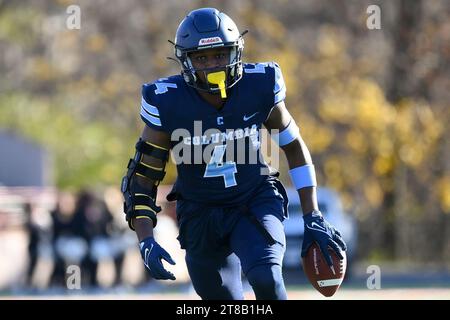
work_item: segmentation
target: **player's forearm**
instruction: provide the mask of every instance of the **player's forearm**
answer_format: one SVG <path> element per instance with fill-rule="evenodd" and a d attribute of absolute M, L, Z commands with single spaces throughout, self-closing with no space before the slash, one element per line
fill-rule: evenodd
<path fill-rule="evenodd" d="M 312 164 L 312 159 L 309 151 L 306 145 L 301 137 L 298 138 L 287 145 L 282 147 L 286 155 L 289 167 L 291 169 L 309 164 Z M 317 197 L 316 192 L 316 187 L 305 187 L 298 190 L 299 195 L 301 203 L 303 214 L 306 214 L 318 209 Z"/>
<path fill-rule="evenodd" d="M 123 177 L 121 188 L 125 201 L 124 209 L 129 226 L 132 230 L 136 230 L 137 235 L 140 240 L 153 235 L 153 229 L 157 224 L 157 215 L 162 209 L 156 204 L 157 186 L 164 179 L 165 173 L 164 168 L 168 159 L 169 149 L 165 147 L 170 143 L 166 135 L 155 132 L 152 137 L 152 130 L 146 126 L 142 136 L 136 144 L 136 152 L 133 158 L 128 163 L 126 176 Z"/>
<path fill-rule="evenodd" d="M 153 224 L 152 220 L 146 217 L 142 217 L 140 218 L 132 218 L 132 224 L 135 230 L 138 240 L 141 241 L 148 237 L 153 236 Z M 138 184 L 142 187 L 151 191 L 155 183 L 153 180 L 137 176 L 135 178 Z"/>
<path fill-rule="evenodd" d="M 306 187 L 299 190 L 298 191 L 301 202 L 301 203 L 303 214 L 307 214 L 313 211 L 314 210 L 318 210 L 319 208 L 318 207 L 316 191 L 316 187 Z"/>
<path fill-rule="evenodd" d="M 312 159 L 309 151 L 306 145 L 300 136 L 290 143 L 282 147 L 287 159 L 288 163 L 290 169 L 308 164 L 312 164 Z"/>
<path fill-rule="evenodd" d="M 140 187 L 141 187 L 148 190 L 149 191 L 151 191 L 156 183 L 157 182 L 151 179 L 138 176 L 135 177 L 135 178 Z"/>
<path fill-rule="evenodd" d="M 153 223 L 151 219 L 143 218 L 138 219 L 136 218 L 132 218 L 132 222 L 135 229 L 136 234 L 139 241 L 139 242 L 148 237 L 153 236 Z"/>

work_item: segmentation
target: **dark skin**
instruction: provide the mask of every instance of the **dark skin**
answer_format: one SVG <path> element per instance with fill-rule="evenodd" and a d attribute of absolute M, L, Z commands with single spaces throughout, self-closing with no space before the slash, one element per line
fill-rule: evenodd
<path fill-rule="evenodd" d="M 220 48 L 205 50 L 194 52 L 190 54 L 190 58 L 194 68 L 198 70 L 204 69 L 215 68 L 228 64 L 229 62 L 230 48 Z M 221 109 L 226 100 L 221 98 L 220 94 L 211 94 L 204 91 L 199 90 L 197 91 L 202 98 L 210 104 L 217 109 Z M 202 82 L 206 83 L 205 73 L 200 71 L 197 75 Z M 226 70 L 223 68 L 224 72 Z"/>
<path fill-rule="evenodd" d="M 215 48 L 196 52 L 190 55 L 191 60 L 195 69 L 215 68 L 229 63 L 229 49 L 225 48 Z M 287 159 L 288 163 L 290 169 L 307 164 L 312 164 L 311 155 L 305 143 L 299 134 L 299 137 L 287 145 L 282 147 Z M 286 108 L 285 103 L 282 101 L 275 105 L 264 125 L 268 130 L 277 129 L 281 131 L 287 127 L 290 121 L 294 121 Z M 303 214 L 307 214 L 314 210 L 318 210 L 316 191 L 316 187 L 307 187 L 299 190 L 299 195 L 301 202 Z M 167 148 L 170 148 L 170 136 L 166 133 L 152 129 L 146 125 L 142 134 L 142 139 L 154 144 Z M 133 219 L 133 224 L 139 241 L 153 235 L 153 222 L 149 219 Z M 198 90 L 199 95 L 214 108 L 221 109 L 227 99 L 222 99 L 220 95 Z M 144 156 L 144 162 L 150 165 L 162 167 L 162 161 L 148 156 Z M 155 182 L 148 179 L 136 177 L 141 185 L 150 189 Z M 204 74 L 201 71 L 198 75 L 201 81 L 206 81 Z"/>

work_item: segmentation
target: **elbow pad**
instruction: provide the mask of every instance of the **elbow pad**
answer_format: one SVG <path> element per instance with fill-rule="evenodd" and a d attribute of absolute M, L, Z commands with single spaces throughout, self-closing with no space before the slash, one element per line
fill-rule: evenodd
<path fill-rule="evenodd" d="M 129 226 L 133 231 L 132 218 L 149 217 L 153 222 L 154 228 L 157 223 L 157 213 L 161 212 L 161 207 L 156 205 L 157 187 L 164 177 L 166 172 L 164 170 L 165 164 L 168 160 L 169 150 L 163 147 L 155 145 L 140 139 L 136 145 L 136 153 L 133 159 L 130 159 L 127 166 L 127 173 L 122 179 L 121 188 L 124 198 L 124 211 Z M 144 155 L 150 156 L 162 161 L 163 167 L 150 166 L 142 161 Z M 146 178 L 156 182 L 151 189 L 143 187 L 136 181 L 135 176 Z"/>

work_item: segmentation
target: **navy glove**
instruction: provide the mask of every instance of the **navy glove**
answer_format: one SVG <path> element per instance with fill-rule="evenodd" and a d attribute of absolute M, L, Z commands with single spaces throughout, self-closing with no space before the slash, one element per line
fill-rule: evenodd
<path fill-rule="evenodd" d="M 340 259 L 344 259 L 341 250 L 346 251 L 346 245 L 341 236 L 340 232 L 336 229 L 324 219 L 320 211 L 314 209 L 314 211 L 303 216 L 304 222 L 304 236 L 301 255 L 302 257 L 306 256 L 307 251 L 314 241 L 317 242 L 328 265 L 332 267 L 332 260 L 327 249 L 330 247 L 334 250 Z"/>
<path fill-rule="evenodd" d="M 139 245 L 142 258 L 144 260 L 144 264 L 148 270 L 150 274 L 154 279 L 165 280 L 169 279 L 174 280 L 176 279 L 174 275 L 170 272 L 165 269 L 162 263 L 162 259 L 166 260 L 169 264 L 175 265 L 175 263 L 168 253 L 157 243 L 153 237 L 148 237 L 141 241 Z"/>

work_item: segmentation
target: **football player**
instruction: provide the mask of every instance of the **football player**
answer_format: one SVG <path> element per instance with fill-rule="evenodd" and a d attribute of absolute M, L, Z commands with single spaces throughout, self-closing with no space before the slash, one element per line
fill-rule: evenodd
<path fill-rule="evenodd" d="M 286 193 L 276 174 L 272 174 L 264 160 L 252 161 L 251 153 L 255 152 L 261 160 L 259 130 L 263 125 L 269 130 L 278 130 L 272 137 L 286 154 L 291 178 L 299 194 L 304 215 L 305 233 L 302 249 L 302 256 L 313 242 L 317 240 L 328 263 L 332 264 L 327 248 L 331 247 L 339 256 L 346 247 L 339 232 L 325 220 L 318 209 L 314 166 L 309 152 L 294 121 L 285 106 L 286 89 L 281 70 L 277 63 L 242 63 L 244 40 L 235 23 L 225 14 L 213 8 L 203 8 L 190 12 L 179 25 L 173 45 L 176 59 L 181 65 L 181 74 L 165 78 L 143 85 L 140 115 L 146 125 L 137 144 L 134 158 L 129 161 L 127 174 L 122 181 L 126 218 L 131 229 L 136 231 L 144 264 L 154 279 L 175 279 L 174 275 L 163 266 L 162 260 L 175 264 L 172 258 L 153 238 L 153 229 L 157 224 L 157 215 L 161 210 L 155 202 L 159 183 L 163 180 L 170 149 L 177 165 L 177 180 L 167 200 L 177 200 L 178 239 L 182 248 L 186 250 L 186 263 L 193 286 L 201 299 L 243 299 L 241 276 L 242 269 L 253 289 L 257 299 L 287 299 L 282 273 L 282 263 L 286 241 L 282 222 L 287 216 L 287 198 Z"/>

